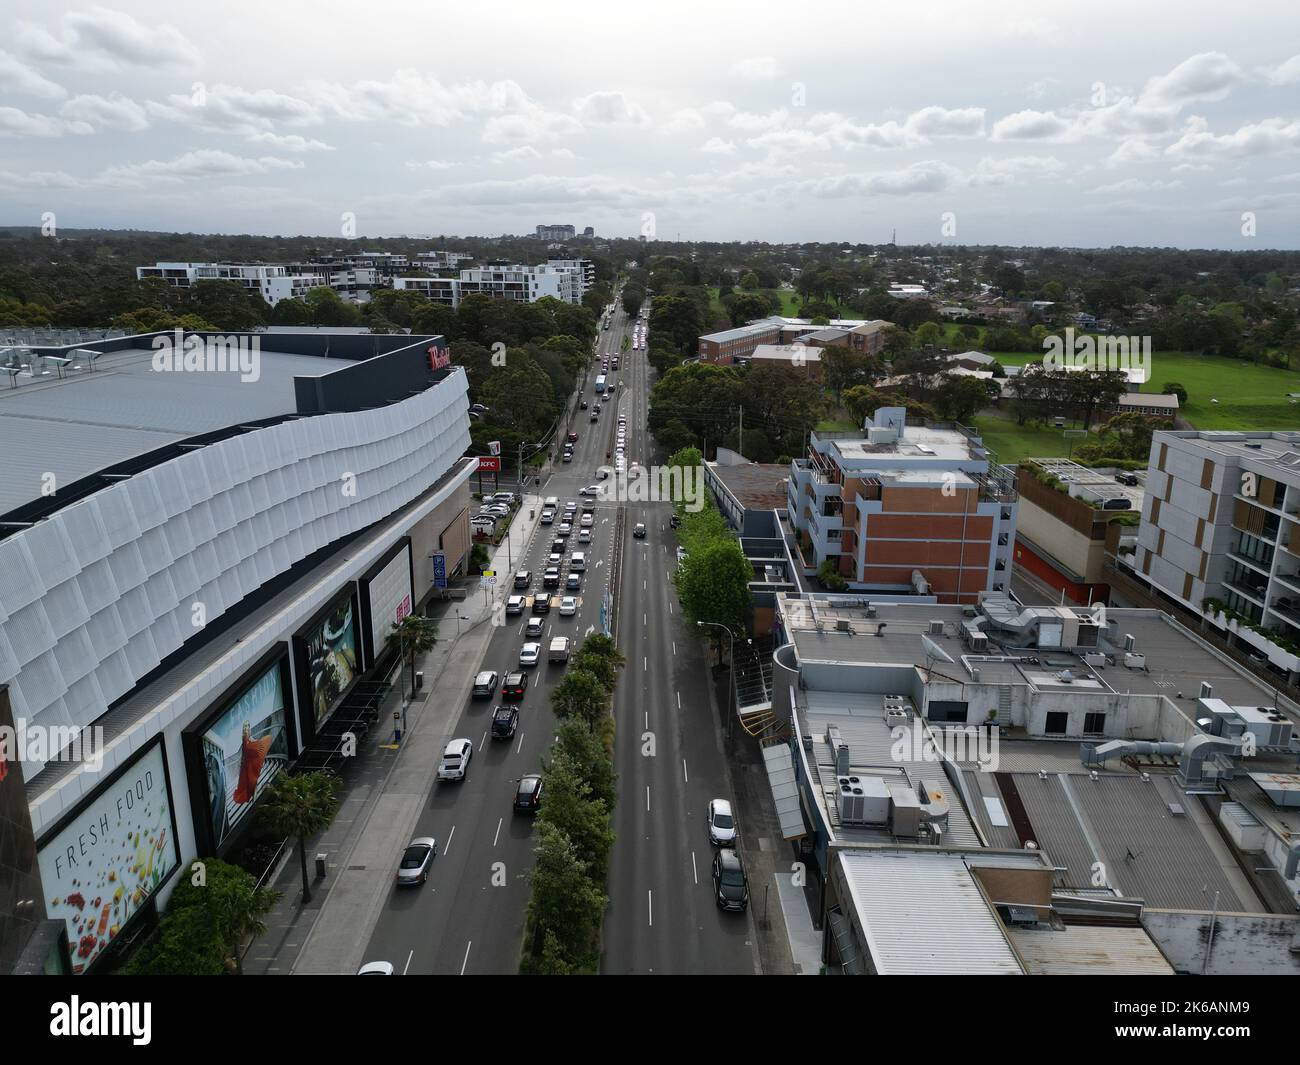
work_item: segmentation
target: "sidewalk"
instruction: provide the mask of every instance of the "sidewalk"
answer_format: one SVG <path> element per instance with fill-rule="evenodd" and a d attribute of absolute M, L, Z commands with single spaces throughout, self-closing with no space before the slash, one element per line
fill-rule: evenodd
<path fill-rule="evenodd" d="M 439 640 L 431 651 L 417 659 L 416 670 L 424 672 L 424 686 L 407 708 L 406 732 L 400 750 L 387 749 L 393 740 L 392 715 L 401 708 L 401 683 L 397 684 L 381 707 L 378 727 L 368 736 L 354 763 L 342 776 L 341 807 L 333 823 L 306 847 L 313 899 L 305 907 L 301 902 L 301 872 L 296 849 L 287 849 L 268 881 L 282 895 L 266 919 L 267 932 L 248 947 L 243 966 L 247 975 L 310 973 L 353 974 L 367 959 L 362 956 L 391 883 L 392 869 L 428 796 L 440 752 L 491 637 L 493 603 L 508 594 L 512 574 L 506 560 L 520 557 L 539 520 L 541 495 L 526 495 L 506 541 L 491 550 L 491 569 L 498 573 L 498 584 L 488 595 L 474 587 L 463 601 L 431 600 L 425 612 L 438 623 Z M 326 855 L 327 877 L 315 880 L 315 855 Z M 443 698 L 428 699 L 436 689 Z"/>

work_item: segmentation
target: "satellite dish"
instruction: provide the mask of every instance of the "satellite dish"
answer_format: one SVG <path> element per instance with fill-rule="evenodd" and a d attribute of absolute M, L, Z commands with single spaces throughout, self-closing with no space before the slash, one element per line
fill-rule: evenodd
<path fill-rule="evenodd" d="M 953 660 L 944 649 L 936 643 L 928 636 L 922 635 L 921 639 L 923 649 L 927 658 L 946 662 L 952 664 Z"/>

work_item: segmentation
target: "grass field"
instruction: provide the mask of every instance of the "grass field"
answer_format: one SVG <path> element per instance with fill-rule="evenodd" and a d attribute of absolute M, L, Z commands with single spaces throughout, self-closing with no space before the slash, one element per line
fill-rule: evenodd
<path fill-rule="evenodd" d="M 973 426 L 981 435 L 985 445 L 994 451 L 999 462 L 1013 464 L 1028 457 L 1067 457 L 1071 448 L 1098 440 L 1095 430 L 1086 437 L 1078 436 L 1066 437 L 1062 430 L 1031 425 L 1017 426 L 1013 418 L 999 411 L 983 414 L 975 418 Z"/>
<path fill-rule="evenodd" d="M 803 317 L 799 302 L 798 293 L 792 290 L 764 290 L 765 294 L 777 296 L 781 303 L 781 308 L 778 313 L 784 317 Z M 714 311 L 719 314 L 725 313 L 720 300 L 719 288 L 711 288 L 711 305 Z M 859 317 L 856 313 L 841 305 L 837 305 L 836 313 L 833 317 L 854 318 Z"/>

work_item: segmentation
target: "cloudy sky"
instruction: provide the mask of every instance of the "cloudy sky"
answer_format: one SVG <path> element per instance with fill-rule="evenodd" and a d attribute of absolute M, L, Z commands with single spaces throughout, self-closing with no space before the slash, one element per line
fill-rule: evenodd
<path fill-rule="evenodd" d="M 472 3 L 367 1 L 84 4 L 45 0 L 7 0 L 0 18 L 0 223 L 39 225 L 46 211 L 61 225 L 337 236 L 351 217 L 358 236 L 522 233 L 543 222 L 594 226 L 600 234 L 710 240 L 837 240 L 970 243 L 1296 248 L 1300 233 L 1300 24 L 1293 2 L 1076 3 L 739 3 Z"/>

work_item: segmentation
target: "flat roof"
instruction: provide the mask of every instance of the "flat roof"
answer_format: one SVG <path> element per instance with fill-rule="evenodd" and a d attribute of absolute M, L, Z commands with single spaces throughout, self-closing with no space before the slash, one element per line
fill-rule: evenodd
<path fill-rule="evenodd" d="M 889 457 L 929 460 L 942 459 L 957 461 L 971 461 L 982 457 L 974 453 L 975 447 L 970 438 L 957 430 L 905 425 L 900 439 L 886 443 L 871 443 L 864 430 L 863 435 L 850 438 L 824 437 L 814 432 L 813 436 L 819 441 L 825 440 L 829 447 L 850 463 L 860 464 Z"/>
<path fill-rule="evenodd" d="M 1007 931 L 1028 972 L 1033 975 L 1174 975 L 1175 971 L 1145 929 L 1139 926 L 1108 927 L 1090 924 L 1060 928 L 1025 928 L 1010 926 Z"/>
<path fill-rule="evenodd" d="M 342 364 L 319 357 L 282 353 L 261 345 L 258 380 L 244 382 L 237 371 L 161 372 L 152 369 L 153 349 L 147 346 L 127 348 L 100 356 L 93 371 L 67 372 L 63 379 L 51 368 L 49 375 L 14 388 L 0 388 L 0 446 L 7 458 L 0 472 L 0 514 L 37 500 L 49 473 L 57 486 L 67 485 L 107 467 L 194 436 L 235 425 L 295 413 L 294 376 L 316 376 L 339 368 Z"/>
<path fill-rule="evenodd" d="M 791 361 L 797 357 L 808 362 L 821 362 L 821 351 L 819 347 L 800 344 L 760 344 L 755 347 L 751 357 L 756 360 L 767 359 L 778 361 Z"/>
<path fill-rule="evenodd" d="M 706 463 L 707 469 L 746 510 L 770 510 L 784 507 L 787 496 L 784 480 L 789 477 L 789 466 L 782 464 L 764 464 L 750 463 L 734 465 L 720 465 L 716 463 Z"/>
<path fill-rule="evenodd" d="M 1296 484 L 1296 477 L 1300 475 L 1300 431 L 1292 430 L 1262 431 L 1211 431 L 1158 431 L 1157 436 L 1177 441 L 1226 459 L 1246 460 L 1270 466 L 1280 474 L 1289 474 L 1288 483 Z"/>

